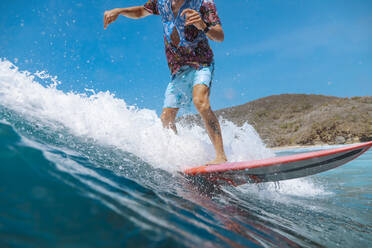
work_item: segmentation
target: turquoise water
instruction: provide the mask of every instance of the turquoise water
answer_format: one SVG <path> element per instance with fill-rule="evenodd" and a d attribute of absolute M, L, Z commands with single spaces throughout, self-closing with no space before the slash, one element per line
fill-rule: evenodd
<path fill-rule="evenodd" d="M 283 185 L 246 185 L 240 188 L 206 189 L 201 186 L 190 183 L 180 175 L 175 176 L 158 169 L 125 152 L 70 137 L 65 141 L 56 142 L 54 135 L 21 122 L 7 124 L 3 122 L 0 126 L 0 200 L 0 241 L 1 247 L 141 247 L 192 247 L 196 246 L 225 247 L 242 245 L 250 247 L 271 246 L 291 246 L 366 247 L 372 243 L 372 151 L 368 152 L 356 160 L 340 168 L 299 181 L 293 180 L 293 189 L 290 181 Z M 2 109 L 1 118 L 15 116 Z M 30 135 L 27 140 L 20 137 L 21 132 L 26 136 Z"/>
<path fill-rule="evenodd" d="M 180 134 L 176 136 L 163 130 L 157 116 L 149 110 L 133 109 L 111 95 L 102 93 L 86 96 L 75 93 L 64 93 L 27 75 L 0 63 L 0 247 L 337 247 L 369 247 L 372 243 L 372 151 L 339 168 L 307 178 L 284 181 L 279 183 L 249 184 L 236 188 L 229 187 L 217 188 L 212 185 L 192 183 L 179 172 L 184 164 L 195 164 L 210 158 L 211 148 L 205 132 L 197 127 L 188 128 L 180 126 Z M 274 155 L 260 140 L 258 136 L 249 125 L 239 128 L 228 122 L 222 122 L 228 155 L 232 160 L 262 158 Z M 304 151 L 304 150 L 278 152 L 278 156 Z"/>

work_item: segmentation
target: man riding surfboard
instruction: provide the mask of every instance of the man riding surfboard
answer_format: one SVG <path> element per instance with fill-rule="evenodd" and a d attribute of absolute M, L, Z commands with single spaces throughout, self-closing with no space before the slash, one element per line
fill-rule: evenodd
<path fill-rule="evenodd" d="M 224 39 L 224 33 L 222 28 L 220 19 L 217 14 L 214 0 L 150 0 L 143 6 L 125 8 L 118 8 L 104 12 L 104 29 L 121 15 L 134 19 L 138 19 L 151 15 L 160 15 L 163 23 L 166 56 L 172 76 L 172 79 L 166 90 L 165 97 L 161 118 L 164 128 L 170 128 L 177 133 L 175 119 L 179 109 L 187 107 L 193 102 L 196 108 L 200 114 L 205 124 L 206 129 L 216 152 L 216 159 L 205 164 L 218 164 L 226 162 L 227 160 L 224 150 L 220 125 L 215 115 L 211 109 L 209 99 L 214 70 L 214 66 L 213 53 L 208 42 L 208 38 L 214 41 L 222 42 Z"/>

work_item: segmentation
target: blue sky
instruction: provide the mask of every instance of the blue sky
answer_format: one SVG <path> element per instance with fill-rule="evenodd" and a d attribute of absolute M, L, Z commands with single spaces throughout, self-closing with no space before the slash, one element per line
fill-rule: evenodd
<path fill-rule="evenodd" d="M 212 94 L 212 107 L 218 109 L 244 103 L 262 97 L 274 94 L 291 93 L 321 94 L 346 97 L 372 95 L 372 1 L 314 0 L 215 0 L 225 33 L 225 41 L 221 43 L 210 42 L 215 53 L 216 71 Z M 162 30 L 159 16 L 152 16 L 139 20 L 132 20 L 121 17 L 104 32 L 103 27 L 103 12 L 110 8 L 141 5 L 145 2 L 140 0 L 122 1 L 109 0 L 105 1 L 21 0 L 6 0 L 0 2 L 1 13 L 0 20 L 2 31 L 0 35 L 0 57 L 12 61 L 23 70 L 36 71 L 46 70 L 52 75 L 56 75 L 62 84 L 59 88 L 65 91 L 83 92 L 85 87 L 99 91 L 110 90 L 129 104 L 161 111 L 164 92 L 170 77 L 164 53 Z"/>

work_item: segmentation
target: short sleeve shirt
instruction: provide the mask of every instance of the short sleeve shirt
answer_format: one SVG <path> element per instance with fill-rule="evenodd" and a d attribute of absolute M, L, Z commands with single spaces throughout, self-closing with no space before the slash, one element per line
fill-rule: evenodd
<path fill-rule="evenodd" d="M 209 26 L 213 26 L 221 23 L 220 19 L 218 16 L 214 0 L 185 0 L 179 11 L 177 16 L 174 16 L 172 9 L 171 0 L 150 0 L 143 6 L 147 11 L 152 14 L 161 16 L 163 25 L 165 46 L 165 50 L 169 68 L 170 68 L 172 74 L 177 73 L 180 68 L 186 65 L 191 66 L 197 69 L 203 66 L 209 66 L 213 61 L 213 53 L 209 45 L 207 36 L 204 32 L 199 30 L 194 25 L 185 26 L 185 16 L 181 16 L 182 11 L 185 9 L 192 9 L 199 12 L 204 22 Z M 176 29 L 178 36 L 177 43 L 172 36 Z"/>

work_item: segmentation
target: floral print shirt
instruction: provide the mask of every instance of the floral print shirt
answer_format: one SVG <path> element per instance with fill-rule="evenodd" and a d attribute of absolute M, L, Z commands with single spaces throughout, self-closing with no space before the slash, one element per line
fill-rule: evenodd
<path fill-rule="evenodd" d="M 186 65 L 191 66 L 197 69 L 203 66 L 209 66 L 213 61 L 213 53 L 209 45 L 207 37 L 203 31 L 199 30 L 193 25 L 185 26 L 185 16 L 181 16 L 182 11 L 185 9 L 192 9 L 199 12 L 203 21 L 209 26 L 213 26 L 221 23 L 220 19 L 218 16 L 214 0 L 185 0 L 178 12 L 177 16 L 175 17 L 172 10 L 172 0 L 149 0 L 143 7 L 149 12 L 154 15 L 161 15 L 164 31 L 165 49 L 168 65 L 173 75 L 177 73 L 181 67 Z"/>

